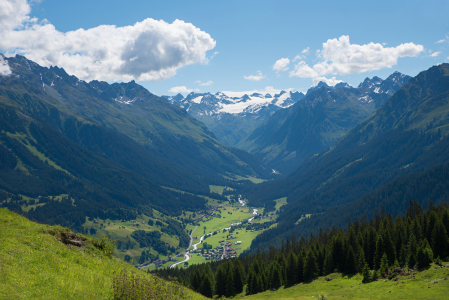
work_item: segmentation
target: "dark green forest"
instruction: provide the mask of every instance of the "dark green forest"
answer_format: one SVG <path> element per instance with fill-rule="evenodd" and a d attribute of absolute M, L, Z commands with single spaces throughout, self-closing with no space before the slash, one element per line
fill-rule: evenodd
<path fill-rule="evenodd" d="M 220 261 L 191 266 L 187 268 L 165 269 L 154 271 L 156 275 L 166 279 L 176 278 L 179 282 L 208 297 L 215 295 L 230 297 L 242 292 L 245 284 L 247 294 L 254 294 L 268 290 L 277 289 L 282 286 L 288 287 L 303 282 L 307 283 L 319 276 L 324 276 L 334 272 L 349 274 L 362 273 L 364 284 L 381 278 L 394 279 L 398 275 L 408 274 L 407 269 L 427 269 L 432 262 L 440 263 L 449 257 L 449 207 L 447 203 L 437 206 L 431 201 L 425 211 L 417 201 L 410 201 L 406 213 L 395 217 L 384 209 L 375 212 L 375 217 L 369 220 L 366 216 L 349 222 L 346 229 L 334 227 L 324 230 L 320 230 L 318 234 L 298 239 L 294 236 L 282 241 L 281 248 L 271 246 L 267 252 L 259 251 L 254 254 L 241 256 L 233 260 Z"/>

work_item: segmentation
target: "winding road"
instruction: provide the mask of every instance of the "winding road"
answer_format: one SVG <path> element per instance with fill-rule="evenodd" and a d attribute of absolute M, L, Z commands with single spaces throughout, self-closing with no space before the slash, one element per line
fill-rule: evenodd
<path fill-rule="evenodd" d="M 188 249 L 193 246 L 193 250 L 191 251 L 197 250 L 197 246 L 203 241 L 205 236 L 208 235 L 212 235 L 212 233 L 211 232 L 205 235 L 201 236 L 199 242 L 196 243 L 192 245 L 193 239 L 193 232 L 197 229 L 198 225 L 192 231 L 190 235 L 190 242 L 189 247 L 185 250 L 184 259 L 184 260 L 175 263 L 169 266 L 169 268 L 174 268 L 178 265 L 186 262 L 191 259 L 190 258 L 190 254 Z M 255 217 L 258 213 L 258 209 L 253 209 L 253 214 Z M 245 204 L 239 197 L 239 202 L 242 203 L 242 206 L 246 205 Z M 247 220 L 250 223 L 255 218 L 253 217 Z M 229 230 L 231 227 L 220 229 L 216 231 L 219 231 L 224 229 Z M 241 222 L 239 223 L 235 223 L 231 224 L 231 226 L 234 224 L 241 224 Z"/>

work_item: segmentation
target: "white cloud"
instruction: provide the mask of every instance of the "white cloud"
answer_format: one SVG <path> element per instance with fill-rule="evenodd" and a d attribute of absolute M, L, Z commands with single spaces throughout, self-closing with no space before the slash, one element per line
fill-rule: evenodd
<path fill-rule="evenodd" d="M 209 82 L 201 83 L 200 86 L 209 86 L 213 84 L 213 81 L 207 81 Z"/>
<path fill-rule="evenodd" d="M 8 61 L 4 60 L 3 54 L 2 56 L 0 53 L 0 76 L 7 76 L 11 74 L 11 71 L 9 66 Z"/>
<path fill-rule="evenodd" d="M 174 86 L 176 87 L 172 87 L 168 92 L 174 93 L 179 94 L 177 93 L 185 94 L 193 92 L 198 92 L 201 90 L 195 89 L 189 89 L 185 86 Z"/>
<path fill-rule="evenodd" d="M 434 57 L 440 56 L 438 55 L 442 53 L 441 51 L 437 51 L 435 52 L 434 52 L 429 56 Z"/>
<path fill-rule="evenodd" d="M 313 82 L 314 87 L 315 86 L 321 81 L 325 82 L 328 86 L 334 86 L 339 83 L 344 81 L 336 79 L 336 77 L 329 78 L 323 77 L 314 77 L 316 78 L 312 78 Z"/>
<path fill-rule="evenodd" d="M 44 66 L 56 65 L 64 68 L 69 74 L 73 74 L 84 80 L 90 80 L 94 79 L 112 81 L 121 80 L 126 81 L 133 80 L 150 80 L 155 81 L 167 79 L 175 75 L 178 69 L 187 65 L 202 63 L 207 63 L 206 52 L 214 48 L 216 43 L 209 34 L 191 24 L 177 19 L 171 24 L 163 21 L 149 18 L 129 26 L 119 27 L 112 25 L 102 25 L 94 28 L 63 32 L 58 31 L 54 26 L 45 20 L 39 23 L 37 19 L 29 17 L 30 7 L 26 0 L 0 0 L 0 49 L 5 50 L 8 57 L 18 53 Z"/>
<path fill-rule="evenodd" d="M 254 93 L 258 93 L 264 95 L 268 93 L 269 94 L 273 96 L 276 94 L 278 94 L 282 91 L 286 91 L 287 92 L 292 91 L 296 91 L 296 90 L 292 88 L 284 89 L 276 89 L 272 86 L 267 86 L 263 89 L 257 89 L 246 91 L 222 91 L 222 93 L 230 97 L 241 97 L 246 94 L 250 95 Z"/>
<path fill-rule="evenodd" d="M 262 72 L 261 71 L 257 71 L 257 75 L 254 75 L 244 76 L 244 80 L 245 79 L 253 81 L 260 81 L 260 80 L 265 78 L 267 76 L 262 75 Z"/>
<path fill-rule="evenodd" d="M 307 55 L 309 53 L 310 49 L 308 46 L 307 48 L 306 48 L 302 50 L 302 54 Z"/>
<path fill-rule="evenodd" d="M 445 41 L 449 41 L 449 34 L 447 34 L 445 38 L 438 41 L 435 43 L 444 43 Z"/>
<path fill-rule="evenodd" d="M 199 84 L 201 86 L 209 86 L 213 84 L 213 81 L 209 81 L 204 83 L 198 80 L 199 81 L 195 81 L 195 83 Z"/>
<path fill-rule="evenodd" d="M 294 62 L 298 60 L 302 60 L 303 58 L 304 57 L 300 55 L 296 55 L 293 61 Z"/>
<path fill-rule="evenodd" d="M 287 71 L 288 69 L 288 65 L 290 64 L 290 60 L 287 58 L 282 58 L 278 60 L 277 60 L 273 66 L 272 68 L 279 74 L 280 72 Z"/>
<path fill-rule="evenodd" d="M 311 67 L 302 60 L 296 65 L 294 70 L 290 72 L 290 77 L 312 78 L 315 82 L 317 78 L 332 74 L 335 75 L 343 75 L 366 72 L 386 68 L 390 68 L 397 64 L 398 58 L 405 57 L 414 57 L 424 51 L 424 46 L 411 43 L 400 44 L 396 47 L 385 47 L 381 44 L 377 43 L 371 43 L 363 45 L 350 44 L 349 36 L 342 35 L 339 39 L 330 39 L 324 43 L 322 50 L 317 50 L 317 57 L 322 60 Z"/>

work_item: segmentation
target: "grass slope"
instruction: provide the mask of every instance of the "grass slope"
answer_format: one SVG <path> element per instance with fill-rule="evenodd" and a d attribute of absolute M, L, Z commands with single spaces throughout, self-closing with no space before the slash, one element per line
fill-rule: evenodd
<path fill-rule="evenodd" d="M 411 276 L 403 277 L 396 281 L 383 279 L 367 284 L 360 285 L 362 278 L 360 274 L 353 276 L 346 276 L 337 272 L 327 276 L 333 279 L 326 282 L 325 277 L 321 277 L 310 283 L 302 283 L 286 289 L 282 288 L 276 291 L 269 291 L 245 297 L 245 299 L 318 299 L 318 294 L 326 294 L 329 299 L 448 299 L 449 283 L 449 267 L 436 269 L 434 264 L 429 269 L 415 273 Z"/>
<path fill-rule="evenodd" d="M 23 217 L 4 209 L 0 209 L 0 299 L 112 299 L 112 276 L 115 271 L 125 270 L 129 271 L 136 270 L 131 266 L 118 259 L 107 257 L 88 241 L 84 247 L 67 246 L 56 239 L 55 232 L 67 230 L 61 227 L 36 224 Z M 187 290 L 192 299 L 204 299 L 202 296 Z M 142 276 L 149 276 L 142 272 Z"/>

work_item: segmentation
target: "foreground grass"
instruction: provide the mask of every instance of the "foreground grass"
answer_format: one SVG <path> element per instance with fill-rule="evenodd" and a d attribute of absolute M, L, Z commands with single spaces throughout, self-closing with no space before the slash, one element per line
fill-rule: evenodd
<path fill-rule="evenodd" d="M 122 270 L 135 271 L 132 266 L 118 259 L 108 257 L 92 245 L 89 238 L 83 247 L 67 246 L 59 241 L 56 233 L 66 230 L 60 227 L 36 224 L 23 217 L 4 209 L 0 209 L 0 299 L 113 299 L 112 278 L 114 271 L 118 273 Z M 204 299 L 203 297 L 189 290 L 185 292 L 193 299 Z M 143 273 L 142 276 L 151 276 Z"/>
<path fill-rule="evenodd" d="M 329 299 L 449 299 L 449 280 L 445 280 L 449 275 L 449 268 L 444 268 L 436 269 L 434 264 L 429 269 L 414 273 L 412 276 L 404 276 L 397 281 L 381 279 L 375 282 L 360 285 L 362 279 L 362 275 L 347 276 L 337 273 L 328 275 L 333 281 L 326 281 L 325 277 L 321 277 L 310 283 L 302 283 L 289 288 L 281 288 L 276 291 L 269 291 L 245 297 L 245 299 L 317 299 L 319 294 L 325 293 Z"/>

